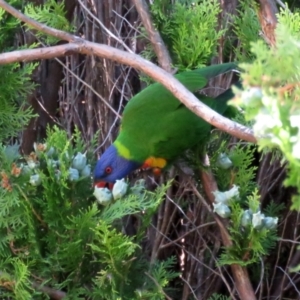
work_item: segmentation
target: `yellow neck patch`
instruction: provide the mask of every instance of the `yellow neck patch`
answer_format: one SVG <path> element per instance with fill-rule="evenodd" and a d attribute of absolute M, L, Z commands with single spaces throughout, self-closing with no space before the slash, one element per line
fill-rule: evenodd
<path fill-rule="evenodd" d="M 119 154 L 124 158 L 128 160 L 131 158 L 130 152 L 128 148 L 127 148 L 122 144 L 118 141 L 115 141 L 114 144 L 116 147 Z"/>

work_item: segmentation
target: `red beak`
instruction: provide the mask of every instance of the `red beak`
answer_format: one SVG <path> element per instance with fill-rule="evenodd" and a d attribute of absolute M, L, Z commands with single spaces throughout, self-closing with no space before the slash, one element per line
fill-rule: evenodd
<path fill-rule="evenodd" d="M 96 182 L 95 181 L 94 186 L 97 186 L 99 188 L 105 188 L 105 187 L 109 189 L 110 190 L 112 190 L 114 185 L 114 183 L 110 183 L 103 181 L 98 181 L 100 182 Z"/>

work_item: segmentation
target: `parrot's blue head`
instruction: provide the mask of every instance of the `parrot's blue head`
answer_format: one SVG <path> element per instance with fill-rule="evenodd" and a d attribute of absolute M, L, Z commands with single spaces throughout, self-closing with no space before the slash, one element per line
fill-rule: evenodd
<path fill-rule="evenodd" d="M 133 171 L 141 166 L 141 164 L 127 159 L 121 156 L 118 152 L 116 147 L 113 143 L 103 154 L 97 162 L 96 166 L 94 170 L 94 179 L 95 185 L 102 186 L 106 186 L 102 183 L 113 183 L 117 180 L 119 180 L 123 178 Z"/>

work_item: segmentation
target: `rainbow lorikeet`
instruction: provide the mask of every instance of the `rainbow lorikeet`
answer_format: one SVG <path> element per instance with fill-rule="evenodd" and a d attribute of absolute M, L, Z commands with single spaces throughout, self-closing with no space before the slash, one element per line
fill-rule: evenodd
<path fill-rule="evenodd" d="M 132 98 L 125 107 L 121 123 L 121 128 L 119 134 L 114 142 L 103 154 L 97 162 L 94 172 L 94 180 L 96 185 L 104 187 L 104 183 L 113 183 L 118 179 L 124 178 L 128 174 L 136 169 L 143 167 L 152 168 L 158 170 L 163 169 L 178 157 L 186 150 L 206 140 L 211 130 L 211 125 L 197 116 L 187 108 L 163 86 L 159 83 L 155 83 L 150 85 Z M 226 64 L 215 65 L 191 71 L 180 73 L 175 76 L 186 88 L 193 92 L 205 87 L 209 79 L 237 68 L 236 64 L 232 63 L 224 63 Z M 198 97 L 204 103 L 222 115 L 227 108 L 227 101 L 233 97 L 232 91 L 228 91 L 213 99 L 209 98 L 202 95 Z"/>

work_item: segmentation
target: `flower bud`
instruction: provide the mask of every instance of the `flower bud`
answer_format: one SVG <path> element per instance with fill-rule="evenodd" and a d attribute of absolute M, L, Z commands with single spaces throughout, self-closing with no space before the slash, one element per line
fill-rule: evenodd
<path fill-rule="evenodd" d="M 122 180 L 116 180 L 116 182 L 113 187 L 112 192 L 112 193 L 114 200 L 120 199 L 121 198 L 125 195 L 127 191 L 128 185 L 124 180 L 125 179 L 120 179 Z"/>
<path fill-rule="evenodd" d="M 86 165 L 80 173 L 81 173 L 81 176 L 86 177 L 90 176 L 91 174 L 91 167 L 88 163 L 88 165 Z"/>
<path fill-rule="evenodd" d="M 229 158 L 225 153 L 220 153 L 218 157 L 217 164 L 221 167 L 219 168 L 226 169 L 230 168 L 233 164 L 231 160 Z"/>
<path fill-rule="evenodd" d="M 243 103 L 244 104 L 253 106 L 261 103 L 262 96 L 263 96 L 261 88 L 257 87 L 252 87 L 248 89 L 243 91 L 241 95 L 241 99 Z"/>
<path fill-rule="evenodd" d="M 105 188 L 99 188 L 96 186 L 95 186 L 93 195 L 95 196 L 99 204 L 104 205 L 106 205 L 113 200 L 112 194 L 109 189 Z"/>
<path fill-rule="evenodd" d="M 59 166 L 59 162 L 60 161 L 51 159 L 50 162 L 51 162 L 51 166 L 54 168 L 58 167 Z"/>
<path fill-rule="evenodd" d="M 262 214 L 259 210 L 258 212 L 253 214 L 252 218 L 252 222 L 253 228 L 258 229 L 258 230 L 263 228 L 265 216 L 266 215 Z"/>
<path fill-rule="evenodd" d="M 263 226 L 268 229 L 275 229 L 277 225 L 278 221 L 278 217 L 265 217 L 263 221 Z"/>
<path fill-rule="evenodd" d="M 78 152 L 76 156 L 73 158 L 72 167 L 78 170 L 79 171 L 83 170 L 86 165 L 87 160 L 85 152 L 84 154 L 83 154 L 79 152 Z"/>
<path fill-rule="evenodd" d="M 30 181 L 29 179 L 30 184 L 34 186 L 38 186 L 41 182 L 41 178 L 40 178 L 39 174 L 35 174 L 30 176 Z"/>
<path fill-rule="evenodd" d="M 215 198 L 215 202 L 218 203 L 228 203 L 228 199 L 226 194 L 225 192 L 221 192 L 217 190 L 218 191 L 211 192 L 214 194 Z"/>
<path fill-rule="evenodd" d="M 38 154 L 38 153 L 46 151 L 47 147 L 47 144 L 46 143 L 42 144 L 44 143 L 38 143 L 34 142 L 33 146 L 36 153 Z"/>
<path fill-rule="evenodd" d="M 233 185 L 233 187 L 228 191 L 223 192 L 217 191 L 212 192 L 215 196 L 215 202 L 217 203 L 221 203 L 228 204 L 229 200 L 233 198 L 234 197 L 239 197 L 239 187 L 235 185 Z"/>
<path fill-rule="evenodd" d="M 218 202 L 220 203 L 213 203 L 214 209 L 213 211 L 223 218 L 228 218 L 231 214 L 230 208 L 226 205 L 224 203 Z"/>
<path fill-rule="evenodd" d="M 27 160 L 27 164 L 30 169 L 34 169 L 39 166 L 38 162 L 35 161 L 30 159 L 31 160 Z"/>
<path fill-rule="evenodd" d="M 247 227 L 247 226 L 251 225 L 252 221 L 252 212 L 249 210 L 245 210 L 243 213 L 241 220 L 241 224 L 243 227 Z"/>
<path fill-rule="evenodd" d="M 79 173 L 77 169 L 73 168 L 69 168 L 69 180 L 72 181 L 77 181 L 79 178 Z"/>

